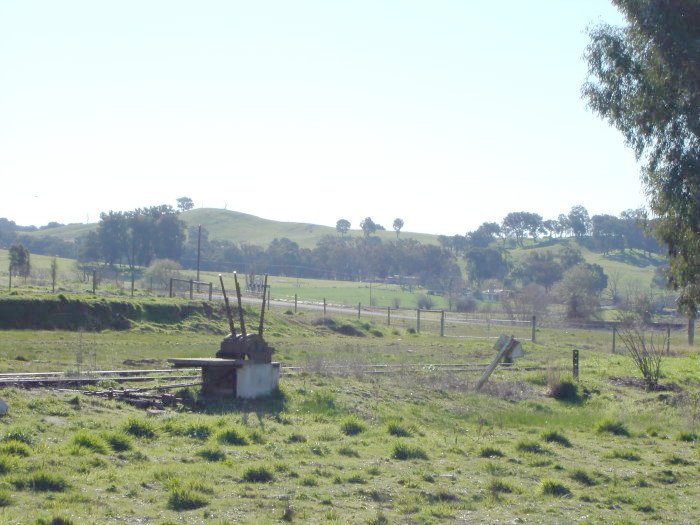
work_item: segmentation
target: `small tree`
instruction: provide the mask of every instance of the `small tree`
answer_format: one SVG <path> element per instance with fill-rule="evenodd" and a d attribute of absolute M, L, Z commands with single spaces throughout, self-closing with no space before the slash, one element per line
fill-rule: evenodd
<path fill-rule="evenodd" d="M 635 366 L 641 374 L 647 390 L 655 390 L 661 376 L 662 354 L 668 343 L 668 337 L 665 333 L 655 335 L 652 331 L 648 334 L 644 331 L 643 326 L 640 322 L 627 318 L 622 321 L 617 332 Z"/>
<path fill-rule="evenodd" d="M 351 226 L 351 224 L 348 220 L 344 219 L 339 219 L 336 224 L 336 229 L 340 234 L 344 236 L 349 230 Z"/>
<path fill-rule="evenodd" d="M 177 208 L 181 211 L 183 212 L 191 209 L 194 207 L 194 203 L 192 199 L 188 197 L 181 197 L 177 199 Z"/>
<path fill-rule="evenodd" d="M 360 222 L 360 226 L 363 231 L 365 237 L 368 237 L 377 231 L 377 226 L 371 218 L 372 217 L 367 217 Z"/>
<path fill-rule="evenodd" d="M 26 280 L 29 275 L 31 267 L 30 264 L 30 254 L 27 248 L 20 243 L 11 246 L 9 252 L 9 267 L 10 275 L 17 275 L 22 277 Z"/>
<path fill-rule="evenodd" d="M 50 266 L 50 272 L 52 284 L 52 293 L 55 293 L 55 288 L 57 277 L 58 266 L 57 259 L 56 257 L 53 257 Z"/>
<path fill-rule="evenodd" d="M 398 239 L 400 232 L 404 225 L 404 221 L 400 218 L 396 218 L 393 222 L 393 228 L 396 232 L 397 238 Z"/>

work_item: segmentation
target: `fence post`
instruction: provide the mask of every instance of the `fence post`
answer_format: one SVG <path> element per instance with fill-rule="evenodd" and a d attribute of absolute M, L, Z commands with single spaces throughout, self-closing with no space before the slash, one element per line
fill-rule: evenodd
<path fill-rule="evenodd" d="M 666 332 L 667 332 L 666 350 L 666 354 L 670 356 L 670 347 L 671 331 L 670 324 L 667 323 L 667 328 Z"/>
<path fill-rule="evenodd" d="M 440 337 L 444 337 L 445 325 L 445 311 L 443 310 L 441 310 L 440 333 Z"/>
<path fill-rule="evenodd" d="M 361 313 L 361 302 L 359 302 L 358 305 L 358 319 L 360 319 Z"/>
<path fill-rule="evenodd" d="M 391 306 L 387 307 L 387 326 L 390 326 L 391 324 Z"/>
<path fill-rule="evenodd" d="M 193 298 L 193 288 L 194 282 L 190 278 L 189 283 L 189 295 L 191 301 Z"/>
<path fill-rule="evenodd" d="M 327 302 L 326 304 L 326 299 L 324 296 L 323 301 L 323 306 L 324 318 L 326 315 L 326 310 Z"/>
<path fill-rule="evenodd" d="M 135 276 L 134 271 L 132 268 L 131 275 L 131 297 L 135 296 L 134 295 L 135 281 Z"/>
<path fill-rule="evenodd" d="M 209 286 L 209 291 L 208 295 L 210 303 L 212 301 L 213 293 L 213 285 L 210 281 Z"/>
<path fill-rule="evenodd" d="M 271 310 L 271 286 L 269 285 L 267 285 L 267 311 L 270 312 Z M 263 291 L 263 295 L 265 292 L 265 288 Z"/>
<path fill-rule="evenodd" d="M 536 316 L 534 315 L 532 316 L 531 327 L 531 340 L 534 344 L 536 341 Z"/>
<path fill-rule="evenodd" d="M 93 270 L 93 295 L 97 294 L 96 293 L 97 285 L 97 271 L 95 270 Z"/>
<path fill-rule="evenodd" d="M 612 352 L 613 354 L 616 353 L 616 340 L 617 326 L 615 325 L 613 325 L 613 329 L 612 348 Z"/>
<path fill-rule="evenodd" d="M 172 298 L 173 296 L 173 278 L 170 278 L 169 287 L 169 297 Z"/>
<path fill-rule="evenodd" d="M 296 293 L 295 292 L 294 299 L 294 312 L 297 313 L 298 297 Z"/>
<path fill-rule="evenodd" d="M 695 318 L 691 316 L 690 318 L 689 316 L 688 327 L 688 343 L 689 347 L 694 345 L 695 327 Z"/>
<path fill-rule="evenodd" d="M 579 350 L 575 348 L 572 352 L 572 359 L 573 371 L 572 369 L 574 379 L 577 380 L 579 379 Z"/>
<path fill-rule="evenodd" d="M 419 333 L 420 333 L 420 309 L 417 309 L 417 325 L 416 332 Z"/>

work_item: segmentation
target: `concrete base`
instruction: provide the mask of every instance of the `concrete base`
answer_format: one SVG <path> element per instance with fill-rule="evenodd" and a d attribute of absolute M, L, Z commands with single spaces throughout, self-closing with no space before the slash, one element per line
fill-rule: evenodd
<path fill-rule="evenodd" d="M 264 363 L 262 364 L 247 364 L 237 369 L 236 374 L 235 386 L 236 390 L 236 397 L 240 398 L 249 399 L 268 396 L 278 388 L 280 371 L 280 363 Z"/>

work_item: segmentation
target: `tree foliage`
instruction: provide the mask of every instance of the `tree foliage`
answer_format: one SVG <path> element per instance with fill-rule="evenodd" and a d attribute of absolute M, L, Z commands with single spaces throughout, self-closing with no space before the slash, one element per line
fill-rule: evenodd
<path fill-rule="evenodd" d="M 346 235 L 349 230 L 351 226 L 351 223 L 346 219 L 339 219 L 336 224 L 336 231 L 337 231 L 342 235 Z"/>
<path fill-rule="evenodd" d="M 9 252 L 9 271 L 11 275 L 17 275 L 25 278 L 29 276 L 31 267 L 30 260 L 30 252 L 25 246 L 20 243 L 11 245 Z"/>
<path fill-rule="evenodd" d="M 700 304 L 700 110 L 700 0 L 612 0 L 626 18 L 626 26 L 599 25 L 589 31 L 590 41 L 586 54 L 590 75 L 581 92 L 592 109 L 623 133 L 626 142 L 644 164 L 642 179 L 649 195 L 651 209 L 657 216 L 656 233 L 667 246 L 670 259 L 670 281 L 680 292 L 679 307 L 694 316 Z"/>

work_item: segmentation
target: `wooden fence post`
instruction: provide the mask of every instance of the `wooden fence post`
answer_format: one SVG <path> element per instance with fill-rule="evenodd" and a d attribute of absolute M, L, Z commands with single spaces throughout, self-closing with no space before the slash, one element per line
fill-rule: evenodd
<path fill-rule="evenodd" d="M 531 340 L 534 344 L 536 341 L 536 316 L 534 315 L 532 316 L 531 327 Z"/>
<path fill-rule="evenodd" d="M 93 270 L 93 295 L 97 294 L 96 293 L 97 285 L 97 271 L 95 270 Z"/>
<path fill-rule="evenodd" d="M 416 332 L 419 333 L 420 333 L 420 309 L 417 309 L 417 325 Z"/>
<path fill-rule="evenodd" d="M 173 283 L 174 279 L 172 278 L 170 278 L 169 287 L 169 297 L 172 298 L 173 296 Z"/>
<path fill-rule="evenodd" d="M 213 285 L 210 281 L 209 285 L 209 289 L 208 296 L 210 302 L 212 301 L 213 293 Z"/>
<path fill-rule="evenodd" d="M 695 317 L 691 316 L 690 318 L 689 316 L 688 327 L 688 343 L 689 347 L 694 345 L 695 327 Z"/>
<path fill-rule="evenodd" d="M 615 325 L 613 325 L 613 329 L 612 346 L 612 352 L 613 354 L 616 353 L 616 342 L 617 326 Z"/>
<path fill-rule="evenodd" d="M 358 311 L 357 309 L 358 315 L 358 320 L 360 319 L 361 313 L 361 303 L 358 303 Z"/>
<path fill-rule="evenodd" d="M 579 380 L 579 350 L 575 348 L 572 352 L 572 373 L 575 380 Z"/>
<path fill-rule="evenodd" d="M 294 312 L 297 313 L 298 299 L 298 297 L 296 293 L 295 292 L 294 299 Z"/>
<path fill-rule="evenodd" d="M 190 279 L 189 282 L 189 295 L 191 301 L 193 298 L 193 292 L 194 284 L 193 280 Z"/>
<path fill-rule="evenodd" d="M 671 331 L 670 324 L 667 324 L 666 337 L 667 337 L 666 344 L 666 354 L 670 356 L 670 349 Z"/>
<path fill-rule="evenodd" d="M 323 306 L 324 318 L 326 315 L 326 308 L 327 306 L 326 299 L 324 296 L 323 301 Z"/>
<path fill-rule="evenodd" d="M 387 326 L 390 326 L 391 324 L 391 306 L 387 307 Z"/>
<path fill-rule="evenodd" d="M 440 335 L 442 337 L 444 337 L 445 325 L 445 311 L 443 310 L 441 310 L 441 314 Z"/>

